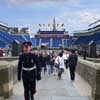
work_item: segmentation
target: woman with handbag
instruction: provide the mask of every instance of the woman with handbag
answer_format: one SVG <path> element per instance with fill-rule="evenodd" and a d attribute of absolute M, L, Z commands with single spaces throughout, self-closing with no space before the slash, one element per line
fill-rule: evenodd
<path fill-rule="evenodd" d="M 57 55 L 56 62 L 56 66 L 58 69 L 58 78 L 56 78 L 60 80 L 63 72 L 64 72 L 64 67 L 65 69 L 64 65 L 65 67 L 64 62 L 63 53 L 62 52 L 58 54 L 60 55 L 58 57 Z"/>

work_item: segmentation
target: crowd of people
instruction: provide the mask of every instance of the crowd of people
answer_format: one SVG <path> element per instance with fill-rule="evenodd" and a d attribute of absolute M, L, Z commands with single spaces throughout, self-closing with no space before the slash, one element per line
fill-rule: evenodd
<path fill-rule="evenodd" d="M 31 45 L 33 45 L 29 42 L 24 42 L 23 45 L 23 53 L 19 56 L 18 69 L 18 81 L 20 81 L 22 76 L 24 91 L 25 100 L 30 100 L 31 97 L 31 100 L 34 100 L 34 95 L 36 91 L 36 80 L 41 80 L 41 75 L 43 76 L 47 75 L 49 77 L 53 75 L 57 75 L 57 79 L 60 80 L 62 78 L 62 74 L 63 74 L 65 68 L 68 69 L 69 67 L 70 73 L 70 77 L 73 82 L 75 79 L 75 70 L 77 63 L 78 58 L 76 53 L 75 50 L 70 50 L 62 51 L 64 50 L 58 51 L 49 51 L 51 50 L 45 51 L 47 50 L 43 51 L 32 51 L 31 49 Z"/>
<path fill-rule="evenodd" d="M 65 68 L 67 69 L 68 67 L 70 71 L 71 80 L 74 81 L 75 77 L 74 73 L 75 69 L 75 67 L 77 64 L 77 62 L 78 58 L 76 53 L 75 50 L 61 51 L 63 50 L 57 51 L 51 51 L 47 50 L 49 51 L 33 51 L 32 54 L 34 54 L 36 56 L 37 60 L 38 71 L 40 71 L 43 76 L 48 75 L 49 78 L 52 74 L 53 75 L 55 76 L 57 73 L 57 79 L 59 79 L 60 81 L 61 77 L 62 73 L 63 73 Z"/>

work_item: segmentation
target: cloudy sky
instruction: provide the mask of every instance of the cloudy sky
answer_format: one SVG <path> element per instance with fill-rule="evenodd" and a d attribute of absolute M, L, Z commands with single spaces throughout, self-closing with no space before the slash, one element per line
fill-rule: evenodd
<path fill-rule="evenodd" d="M 52 23 L 52 21 L 55 15 L 56 21 L 57 23 L 61 23 L 59 24 L 65 23 L 65 28 L 70 32 L 74 31 L 79 30 L 87 29 L 89 24 L 90 24 L 98 19 L 100 19 L 100 0 L 0 0 L 0 13 L 1 11 L 0 21 L 2 21 L 9 24 L 11 26 L 20 26 L 20 27 L 24 26 L 28 27 L 27 26 L 31 28 L 33 34 L 35 34 L 37 31 L 39 27 L 38 24 L 47 24 Z"/>

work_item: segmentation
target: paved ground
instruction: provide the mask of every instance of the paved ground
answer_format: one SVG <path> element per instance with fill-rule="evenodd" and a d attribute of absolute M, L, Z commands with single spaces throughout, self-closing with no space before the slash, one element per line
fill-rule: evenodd
<path fill-rule="evenodd" d="M 63 75 L 62 80 L 57 80 L 55 76 L 51 75 L 53 76 L 48 77 L 46 76 L 42 78 L 42 80 L 37 83 L 37 92 L 35 96 L 35 100 L 89 100 L 89 96 L 91 95 L 91 88 L 83 79 L 82 80 L 80 76 L 76 75 L 76 80 L 75 82 L 71 82 L 70 79 L 69 75 L 69 71 L 67 70 Z M 13 96 L 9 99 L 12 100 L 24 100 L 23 93 L 23 88 L 22 83 L 23 82 L 19 83 L 14 87 Z"/>

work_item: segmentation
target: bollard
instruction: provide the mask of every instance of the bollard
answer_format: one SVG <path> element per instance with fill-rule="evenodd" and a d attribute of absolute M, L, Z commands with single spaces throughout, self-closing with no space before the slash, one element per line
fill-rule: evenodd
<path fill-rule="evenodd" d="M 13 95 L 13 88 L 14 82 L 18 82 L 15 80 L 17 80 L 17 76 L 16 78 L 17 74 L 17 62 L 13 61 L 14 62 L 9 62 L 3 61 L 1 62 L 0 63 L 0 97 L 3 96 L 4 98 L 8 98 Z"/>
<path fill-rule="evenodd" d="M 100 69 L 99 67 L 96 71 L 96 81 L 95 86 L 92 91 L 92 99 L 95 100 L 100 100 Z"/>

